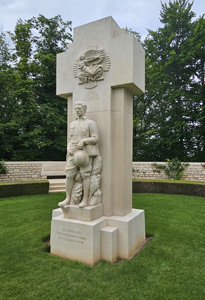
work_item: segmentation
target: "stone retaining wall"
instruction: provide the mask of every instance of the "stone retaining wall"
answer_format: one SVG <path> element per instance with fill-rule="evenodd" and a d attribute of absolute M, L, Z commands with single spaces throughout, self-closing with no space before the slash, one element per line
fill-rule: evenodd
<path fill-rule="evenodd" d="M 8 170 L 7 174 L 0 174 L 0 181 L 28 180 L 35 180 L 42 179 L 46 178 L 45 174 L 48 173 L 47 175 L 59 175 L 64 174 L 65 170 L 65 162 L 41 162 L 35 161 L 33 162 L 6 162 L 5 164 Z M 152 166 L 154 162 L 133 162 L 133 178 L 144 179 L 167 179 L 167 178 L 163 170 L 157 170 Z M 184 180 L 205 181 L 205 168 L 202 167 L 201 163 L 189 163 L 189 165 L 186 169 L 182 178 Z M 49 164 L 50 164 L 50 168 L 48 169 Z M 162 163 L 156 163 L 159 164 L 164 164 Z"/>
<path fill-rule="evenodd" d="M 133 178 L 142 179 L 167 179 L 167 177 L 164 171 L 162 170 L 157 170 L 152 166 L 154 162 L 133 162 Z M 205 181 L 205 168 L 200 164 L 202 163 L 189 163 L 189 165 L 185 170 L 183 175 L 182 180 L 201 181 Z M 158 163 L 155 164 L 166 164 L 162 162 Z"/>
<path fill-rule="evenodd" d="M 25 180 L 37 180 L 42 179 L 41 173 L 42 171 L 42 163 L 44 162 L 17 162 L 13 161 L 15 162 L 5 162 L 5 164 L 7 168 L 7 174 L 0 174 L 0 181 L 6 181 Z"/>

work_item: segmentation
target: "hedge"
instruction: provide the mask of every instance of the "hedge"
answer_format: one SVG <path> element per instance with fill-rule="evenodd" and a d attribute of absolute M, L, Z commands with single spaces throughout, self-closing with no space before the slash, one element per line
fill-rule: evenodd
<path fill-rule="evenodd" d="M 188 183 L 162 182 L 146 181 L 146 182 L 135 180 L 137 181 L 133 181 L 133 193 L 152 193 L 171 194 L 188 195 L 192 196 L 196 196 L 205 197 L 205 184 L 203 183 Z"/>
<path fill-rule="evenodd" d="M 28 195 L 47 194 L 49 189 L 49 182 L 46 180 L 40 180 L 38 181 L 28 181 L 0 182 L 0 198 L 10 197 L 17 196 Z"/>

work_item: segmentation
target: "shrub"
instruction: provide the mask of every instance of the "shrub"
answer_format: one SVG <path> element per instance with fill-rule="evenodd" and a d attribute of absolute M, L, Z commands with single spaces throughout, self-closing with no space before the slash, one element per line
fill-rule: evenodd
<path fill-rule="evenodd" d="M 165 165 L 156 164 L 156 163 L 152 165 L 159 173 L 161 169 L 164 170 L 165 174 L 167 175 L 169 179 L 175 180 L 179 180 L 182 178 L 185 168 L 190 164 L 186 163 L 182 163 L 178 158 L 175 158 L 171 160 L 167 159 L 167 164 Z"/>
<path fill-rule="evenodd" d="M 5 164 L 3 160 L 1 160 L 0 163 L 0 174 L 6 174 L 7 173 L 7 169 Z"/>
<path fill-rule="evenodd" d="M 160 181 L 162 182 L 149 181 L 145 182 L 138 180 L 137 181 L 133 181 L 133 193 L 151 193 L 170 194 L 185 195 L 194 196 L 205 197 L 205 185 L 204 183 L 198 184 L 188 183 L 170 182 L 166 182 Z"/>
<path fill-rule="evenodd" d="M 14 196 L 31 195 L 43 194 L 47 194 L 49 189 L 49 182 L 46 180 L 41 180 L 37 181 L 32 181 L 12 182 L 1 182 L 0 185 L 0 198 L 10 197 Z"/>

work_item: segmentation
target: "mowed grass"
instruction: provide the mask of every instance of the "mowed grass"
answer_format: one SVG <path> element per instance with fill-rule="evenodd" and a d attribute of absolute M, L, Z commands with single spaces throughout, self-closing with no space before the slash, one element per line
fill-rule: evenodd
<path fill-rule="evenodd" d="M 133 207 L 146 210 L 146 233 L 154 237 L 133 260 L 113 264 L 102 261 L 92 268 L 79 262 L 67 260 L 59 257 L 51 256 L 46 250 L 46 245 L 41 241 L 50 234 L 51 210 L 56 208 L 58 202 L 64 199 L 64 193 L 57 193 L 47 195 L 27 196 L 0 199 L 0 300 L 7 300 L 14 299 L 25 300 L 30 299 L 35 300 L 50 299 L 48 300 L 104 299 L 163 300 L 196 300 L 205 299 L 205 199 L 200 197 L 152 194 L 133 194 Z"/>

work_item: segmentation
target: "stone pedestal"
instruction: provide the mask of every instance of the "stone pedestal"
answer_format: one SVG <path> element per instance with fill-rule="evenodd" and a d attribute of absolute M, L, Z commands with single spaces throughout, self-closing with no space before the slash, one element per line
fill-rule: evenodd
<path fill-rule="evenodd" d="M 132 256 L 145 241 L 145 226 L 144 211 L 142 210 L 134 209 L 124 217 L 114 216 L 109 217 L 103 216 L 91 221 L 85 221 L 67 218 L 65 218 L 63 213 L 58 209 L 53 211 L 53 215 L 51 229 L 51 254 L 74 260 L 79 260 L 91 266 L 93 266 L 101 260 L 105 260 L 111 262 L 115 262 L 118 258 L 125 259 L 130 259 Z"/>

